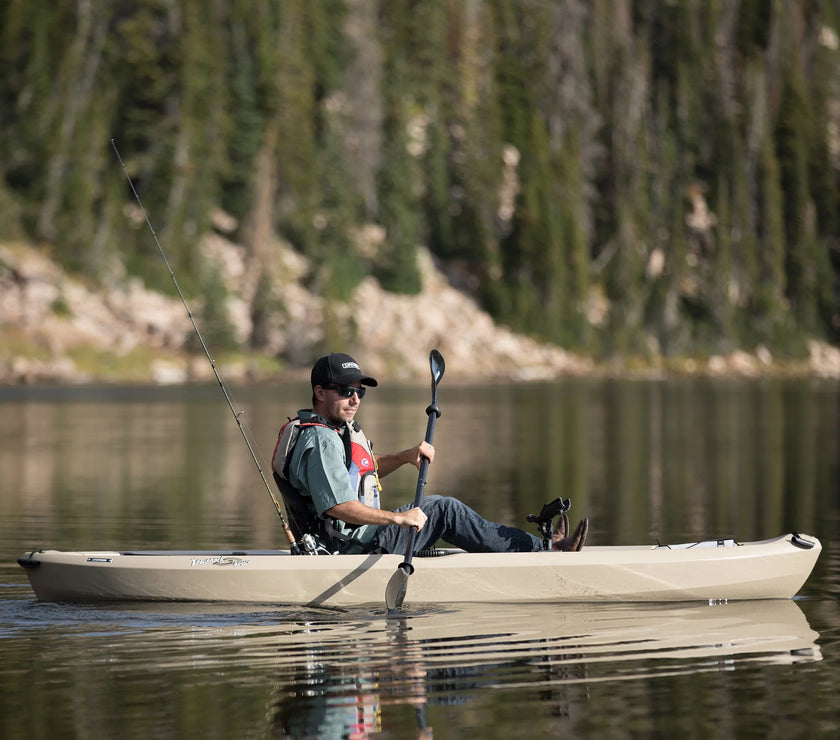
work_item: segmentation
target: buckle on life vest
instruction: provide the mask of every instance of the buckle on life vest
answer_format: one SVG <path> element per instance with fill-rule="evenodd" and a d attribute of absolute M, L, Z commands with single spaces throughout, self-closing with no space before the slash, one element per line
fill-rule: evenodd
<path fill-rule="evenodd" d="M 571 505 L 570 498 L 563 499 L 559 497 L 552 502 L 544 504 L 539 514 L 530 514 L 526 517 L 528 522 L 536 523 L 545 541 L 550 543 L 552 536 L 552 522 L 555 516 L 565 513 L 570 509 Z"/>

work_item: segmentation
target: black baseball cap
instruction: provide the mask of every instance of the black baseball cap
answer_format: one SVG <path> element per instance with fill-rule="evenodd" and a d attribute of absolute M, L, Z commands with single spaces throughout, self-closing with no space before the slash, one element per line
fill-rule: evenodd
<path fill-rule="evenodd" d="M 362 373 L 358 364 L 351 356 L 341 353 L 332 353 L 318 359 L 311 370 L 311 387 L 333 385 L 349 385 L 357 383 L 373 387 L 378 385 L 377 380 Z"/>

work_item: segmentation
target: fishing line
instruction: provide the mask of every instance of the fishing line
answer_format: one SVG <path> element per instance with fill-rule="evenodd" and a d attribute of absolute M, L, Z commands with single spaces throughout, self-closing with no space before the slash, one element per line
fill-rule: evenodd
<path fill-rule="evenodd" d="M 212 356 L 207 346 L 191 311 L 156 233 L 152 225 L 146 210 L 129 174 L 113 137 L 111 143 L 118 160 L 154 240 L 203 350 L 211 366 L 215 376 L 252 458 L 264 485 L 281 520 L 283 528 L 293 554 L 300 554 L 300 549 L 285 518 L 280 504 L 270 487 L 254 449 L 242 424 L 240 418 L 244 411 L 237 412 Z"/>

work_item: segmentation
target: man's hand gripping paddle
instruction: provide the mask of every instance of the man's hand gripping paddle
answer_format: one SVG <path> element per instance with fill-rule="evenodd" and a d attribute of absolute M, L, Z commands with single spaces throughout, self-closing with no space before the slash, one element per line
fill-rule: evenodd
<path fill-rule="evenodd" d="M 386 605 L 389 611 L 401 607 L 405 597 L 409 578 L 414 571 L 412 560 L 417 529 L 412 526 L 404 561 L 399 565 L 389 581 L 386 590 Z M 443 376 L 445 368 L 444 360 L 438 350 L 433 349 L 430 354 L 432 402 L 426 410 L 428 417 L 425 439 L 427 443 L 431 444 L 433 440 L 436 420 L 442 414 L 437 403 L 437 387 Z M 414 502 L 414 507 L 419 507 L 423 498 L 429 461 L 425 456 L 421 462 Z"/>

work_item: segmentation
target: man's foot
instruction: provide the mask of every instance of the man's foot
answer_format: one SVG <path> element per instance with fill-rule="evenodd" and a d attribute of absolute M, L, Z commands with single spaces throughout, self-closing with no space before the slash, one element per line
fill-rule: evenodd
<path fill-rule="evenodd" d="M 573 534 L 558 539 L 553 537 L 553 541 L 552 550 L 568 552 L 581 550 L 583 546 L 588 532 L 589 524 L 588 518 L 584 518 L 579 523 Z M 560 523 L 558 523 L 558 530 L 560 527 Z M 565 527 L 567 530 L 567 523 Z"/>
<path fill-rule="evenodd" d="M 558 518 L 552 534 L 552 543 L 556 543 L 564 539 L 568 535 L 569 525 L 567 514 L 561 514 Z"/>

